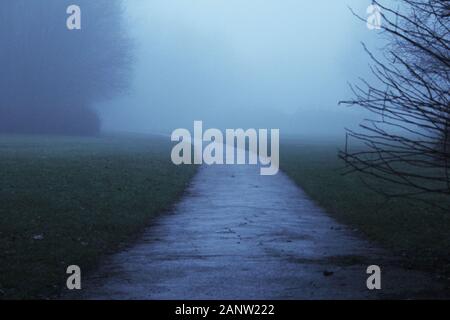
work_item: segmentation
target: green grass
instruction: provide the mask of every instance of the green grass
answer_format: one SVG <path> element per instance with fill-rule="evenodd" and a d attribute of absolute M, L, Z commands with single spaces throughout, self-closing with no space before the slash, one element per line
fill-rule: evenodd
<path fill-rule="evenodd" d="M 450 275 L 450 213 L 429 206 L 421 202 L 398 198 L 388 200 L 381 195 L 369 189 L 361 180 L 360 174 L 343 175 L 344 164 L 337 156 L 340 145 L 336 142 L 307 142 L 300 140 L 289 139 L 284 141 L 281 147 L 281 169 L 289 175 L 297 184 L 301 186 L 310 197 L 339 221 L 349 225 L 363 233 L 366 237 L 377 242 L 394 253 L 403 256 L 407 265 L 416 268 L 421 268 L 446 275 Z M 386 189 L 399 187 L 378 181 L 368 181 L 378 187 Z M 444 201 L 448 203 L 450 199 L 436 198 L 435 201 Z"/>
<path fill-rule="evenodd" d="M 0 299 L 46 298 L 57 295 L 65 286 L 67 265 L 78 264 L 84 272 L 91 270 L 98 262 L 102 255 L 112 252 L 138 235 L 156 214 L 168 208 L 182 193 L 197 169 L 193 166 L 174 166 L 170 160 L 171 145 L 169 139 L 147 136 L 112 136 L 96 138 L 0 136 Z"/>

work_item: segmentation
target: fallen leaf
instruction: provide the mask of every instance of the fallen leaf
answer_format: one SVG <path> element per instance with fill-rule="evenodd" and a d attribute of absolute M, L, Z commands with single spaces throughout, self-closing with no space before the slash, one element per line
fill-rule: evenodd
<path fill-rule="evenodd" d="M 44 239 L 44 235 L 41 234 L 33 236 L 33 240 L 43 240 Z"/>

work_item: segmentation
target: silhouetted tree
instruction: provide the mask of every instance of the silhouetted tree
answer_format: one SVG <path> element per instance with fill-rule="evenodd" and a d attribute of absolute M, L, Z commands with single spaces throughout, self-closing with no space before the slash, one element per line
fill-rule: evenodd
<path fill-rule="evenodd" d="M 351 151 L 347 149 L 341 152 L 340 156 L 351 168 L 350 172 L 357 171 L 402 186 L 397 193 L 378 190 L 388 196 L 403 196 L 416 198 L 423 194 L 441 194 L 450 195 L 450 106 L 449 98 L 450 90 L 450 20 L 450 1 L 426 0 L 401 0 L 395 3 L 400 4 L 395 10 L 374 1 L 382 10 L 382 32 L 388 35 L 390 40 L 383 57 L 376 57 L 366 49 L 373 61 L 372 70 L 377 80 L 373 83 L 363 80 L 361 85 L 351 86 L 355 96 L 355 100 L 340 102 L 350 106 L 357 105 L 370 111 L 375 117 L 362 123 L 360 132 L 348 130 L 348 136 L 364 143 L 365 147 Z"/>
<path fill-rule="evenodd" d="M 122 5 L 120 0 L 80 0 L 74 1 L 60 0 L 31 1 L 27 0 L 2 0 L 0 7 L 0 132 L 28 133 L 96 134 L 100 128 L 100 123 L 97 115 L 92 108 L 93 104 L 103 99 L 110 98 L 125 88 L 129 69 L 129 42 L 124 31 L 122 20 Z M 74 3 L 81 7 L 82 29 L 69 31 L 66 26 L 67 8 Z"/>

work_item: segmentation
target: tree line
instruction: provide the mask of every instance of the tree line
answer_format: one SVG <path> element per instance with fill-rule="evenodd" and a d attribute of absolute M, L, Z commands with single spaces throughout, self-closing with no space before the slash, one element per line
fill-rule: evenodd
<path fill-rule="evenodd" d="M 69 30 L 66 23 L 68 18 L 67 9 L 74 1 L 61 0 L 31 1 L 27 0 L 3 0 L 1 4 L 0 17 L 0 132 L 15 133 L 43 133 L 92 135 L 98 133 L 101 125 L 98 116 L 93 107 L 95 103 L 114 96 L 126 88 L 129 75 L 131 58 L 130 51 L 130 41 L 126 33 L 123 20 L 123 8 L 121 0 L 76 0 L 77 4 L 81 10 L 82 28 L 78 30 Z"/>

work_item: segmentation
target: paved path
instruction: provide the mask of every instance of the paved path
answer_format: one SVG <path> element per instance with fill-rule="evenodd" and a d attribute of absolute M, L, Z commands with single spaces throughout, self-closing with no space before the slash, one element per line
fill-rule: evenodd
<path fill-rule="evenodd" d="M 430 277 L 422 273 L 402 270 L 396 261 L 383 251 L 360 239 L 353 231 L 337 223 L 316 206 L 291 180 L 281 173 L 275 176 L 260 176 L 257 166 L 213 166 L 201 168 L 184 197 L 171 212 L 161 217 L 147 230 L 142 239 L 126 250 L 108 258 L 95 274 L 83 280 L 83 298 L 94 299 L 287 299 L 402 298 L 427 297 L 428 292 L 441 289 Z M 371 264 L 381 265 L 382 271 L 382 290 L 377 292 L 367 290 L 366 285 L 366 267 Z"/>

